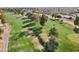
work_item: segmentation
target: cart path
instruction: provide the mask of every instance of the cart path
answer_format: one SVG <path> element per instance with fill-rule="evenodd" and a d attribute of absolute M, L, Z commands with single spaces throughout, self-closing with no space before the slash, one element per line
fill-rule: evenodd
<path fill-rule="evenodd" d="M 7 23 L 3 25 L 3 28 L 4 32 L 2 37 L 3 43 L 3 52 L 7 52 L 8 50 L 9 37 L 10 31 L 9 25 Z"/>
<path fill-rule="evenodd" d="M 79 26 L 78 25 L 74 25 L 74 21 L 73 21 L 69 19 L 62 19 L 64 23 L 71 25 L 71 26 L 79 28 Z"/>

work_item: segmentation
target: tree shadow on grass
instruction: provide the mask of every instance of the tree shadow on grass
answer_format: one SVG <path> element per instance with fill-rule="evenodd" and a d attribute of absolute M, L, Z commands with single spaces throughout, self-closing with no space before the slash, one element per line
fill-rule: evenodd
<path fill-rule="evenodd" d="M 35 25 L 36 24 L 32 23 L 30 23 L 21 27 L 24 27 L 22 28 L 31 27 Z"/>
<path fill-rule="evenodd" d="M 41 29 L 43 28 L 41 27 L 37 28 L 34 28 L 33 31 L 33 35 L 37 37 L 41 45 L 44 45 L 44 43 L 42 39 L 39 34 L 42 33 Z"/>
<path fill-rule="evenodd" d="M 27 34 L 25 30 L 24 32 L 19 33 L 18 37 L 22 37 L 25 36 L 23 35 L 28 36 L 28 32 Z"/>
<path fill-rule="evenodd" d="M 32 31 L 33 29 L 33 33 L 36 37 L 37 36 L 41 33 L 42 33 L 41 29 L 43 28 L 41 27 L 37 28 L 33 28 Z"/>
<path fill-rule="evenodd" d="M 31 22 L 34 22 L 31 20 L 27 20 L 23 21 L 23 24 Z"/>
<path fill-rule="evenodd" d="M 14 34 L 11 38 L 12 41 L 16 41 L 25 35 L 26 36 L 30 35 L 24 31 L 25 32 L 15 33 Z"/>

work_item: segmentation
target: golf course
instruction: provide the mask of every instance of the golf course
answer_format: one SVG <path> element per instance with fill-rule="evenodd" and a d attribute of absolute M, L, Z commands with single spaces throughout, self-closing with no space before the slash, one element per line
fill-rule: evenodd
<path fill-rule="evenodd" d="M 33 38 L 29 36 L 32 36 L 29 34 L 28 33 L 27 29 L 30 28 L 32 28 L 33 29 L 42 27 L 41 32 L 42 30 L 42 34 L 46 34 L 46 36 L 48 36 L 49 30 L 54 27 L 52 26 L 55 25 L 56 30 L 57 28 L 58 35 L 57 39 L 56 39 L 58 43 L 58 45 L 56 49 L 54 50 L 57 52 L 66 52 L 79 51 L 79 41 L 78 43 L 79 39 L 79 34 L 77 34 L 73 31 L 74 27 L 70 25 L 65 23 L 61 24 L 60 23 L 59 21 L 53 21 L 48 18 L 47 21 L 43 27 L 39 24 L 39 20 L 38 19 L 35 23 L 35 21 L 31 21 L 31 20 L 27 18 L 28 19 L 23 19 L 20 17 L 16 18 L 12 12 L 6 12 L 7 23 L 8 22 L 9 23 L 11 32 L 10 31 L 10 35 L 9 44 L 8 51 L 17 52 L 15 51 L 20 52 L 30 52 L 39 51 L 37 52 L 41 51 L 43 51 L 38 48 L 38 50 L 35 45 L 38 45 L 36 46 L 40 45 L 41 47 L 39 48 L 43 49 L 43 47 L 38 41 L 38 44 L 35 40 L 35 42 L 31 42 L 35 39 L 31 39 Z M 39 28 L 38 30 L 40 31 Z"/>

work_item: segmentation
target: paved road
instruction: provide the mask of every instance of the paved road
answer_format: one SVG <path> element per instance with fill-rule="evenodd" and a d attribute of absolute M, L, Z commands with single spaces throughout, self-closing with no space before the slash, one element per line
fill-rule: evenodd
<path fill-rule="evenodd" d="M 2 39 L 3 41 L 3 52 L 7 52 L 8 51 L 8 47 L 9 37 L 10 30 L 9 29 L 9 25 L 7 23 L 4 25 L 3 26 L 4 31 Z"/>

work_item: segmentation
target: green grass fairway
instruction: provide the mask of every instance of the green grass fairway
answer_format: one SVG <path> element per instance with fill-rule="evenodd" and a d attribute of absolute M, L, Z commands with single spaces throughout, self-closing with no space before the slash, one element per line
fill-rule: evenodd
<path fill-rule="evenodd" d="M 31 26 L 35 28 L 36 27 L 41 27 L 39 23 L 37 21 L 37 25 L 34 25 L 31 21 L 30 26 L 29 24 L 30 20 L 28 19 L 27 18 L 28 22 L 27 20 L 24 24 L 21 22 L 25 21 L 19 18 L 17 20 L 15 17 L 10 14 L 12 13 L 7 13 L 7 16 L 6 14 L 8 21 L 9 25 L 10 23 L 11 29 L 11 36 L 9 42 L 9 51 L 35 51 L 33 44 L 31 43 L 31 39 L 27 38 L 26 33 L 25 33 L 21 30 L 24 28 L 22 26 L 27 24 L 27 26 L 23 26 L 25 27 L 29 26 L 29 28 Z M 48 34 L 50 29 L 54 26 L 53 25 L 54 23 L 56 28 L 58 32 L 58 34 L 59 34 L 57 39 L 59 44 L 59 45 L 56 50 L 56 51 L 65 52 L 69 52 L 76 51 L 76 47 L 78 52 L 79 51 L 79 47 L 78 49 L 79 45 L 79 41 L 78 43 L 79 39 L 79 34 L 77 34 L 72 30 L 75 28 L 67 24 L 62 23 L 64 24 L 60 24 L 60 23 L 61 22 L 57 21 L 48 20 L 44 27 L 42 29 L 43 33 L 44 33 Z"/>
<path fill-rule="evenodd" d="M 74 43 L 79 44 L 79 34 L 71 34 L 67 36 L 69 37 L 68 38 L 74 42 Z"/>
<path fill-rule="evenodd" d="M 79 38 L 78 38 L 79 37 L 79 34 L 77 34 L 77 37 L 75 37 L 76 35 L 75 36 L 71 34 L 76 34 L 73 30 L 73 27 L 67 24 L 61 24 L 58 21 L 51 21 L 51 20 L 48 20 L 48 22 L 46 23 L 46 25 L 44 26 L 43 30 L 45 33 L 47 33 L 47 35 L 51 27 L 52 28 L 54 23 L 55 24 L 55 26 L 58 31 L 58 33 L 59 35 L 58 35 L 58 42 L 59 42 L 59 46 L 58 46 L 58 49 L 56 51 L 63 51 L 63 52 L 74 51 L 73 49 L 79 46 L 78 45 L 76 46 L 77 43 L 72 42 L 74 40 L 74 41 L 79 41 Z M 71 35 L 70 37 L 69 35 Z M 77 40 L 75 40 L 76 38 Z M 68 36 L 69 36 L 69 37 Z M 73 39 L 72 38 L 73 38 Z M 79 43 L 79 42 L 78 43 Z"/>
<path fill-rule="evenodd" d="M 10 27 L 11 31 L 11 35 L 10 33 L 11 36 L 9 42 L 9 51 L 28 51 L 26 52 L 30 51 L 34 51 L 34 48 L 32 42 L 31 44 L 31 39 L 28 38 L 24 35 L 26 34 L 22 32 L 22 28 L 23 24 L 21 19 L 16 19 L 13 15 L 12 17 L 11 13 L 7 13 L 6 15 L 8 22 L 9 23 L 11 28 Z"/>

